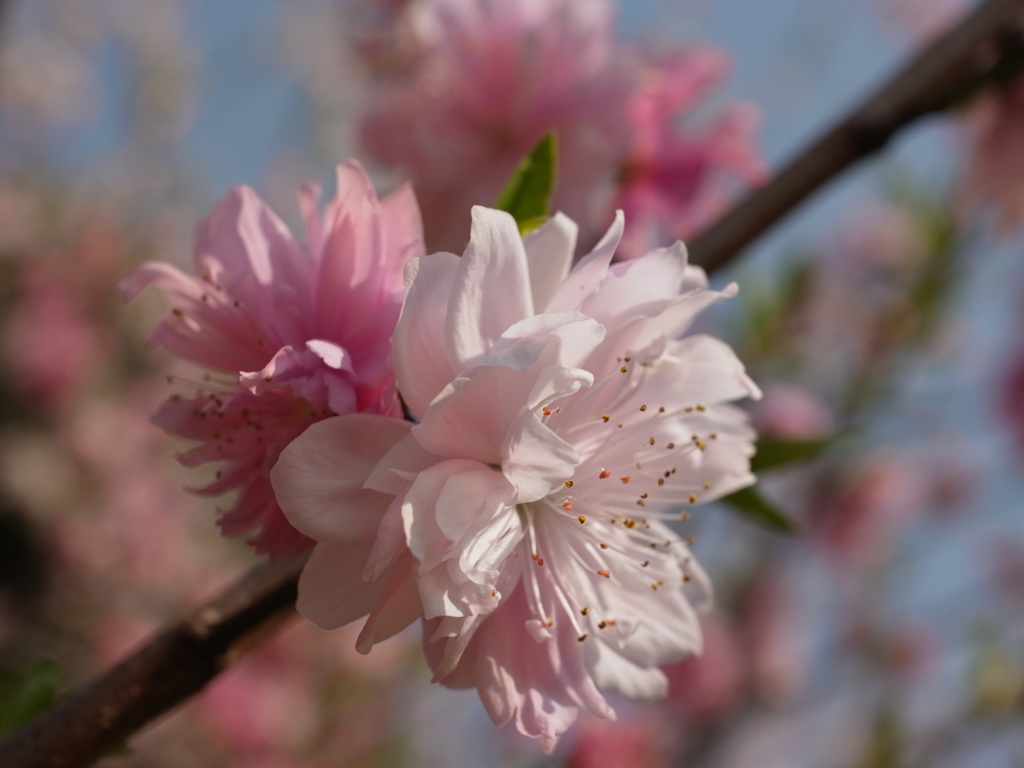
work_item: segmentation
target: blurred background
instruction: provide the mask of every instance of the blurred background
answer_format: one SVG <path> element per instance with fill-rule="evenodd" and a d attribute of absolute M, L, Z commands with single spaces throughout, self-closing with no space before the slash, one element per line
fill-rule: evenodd
<path fill-rule="evenodd" d="M 738 280 L 741 296 L 716 308 L 706 326 L 733 344 L 766 395 L 751 411 L 762 436 L 806 458 L 760 471 L 762 493 L 800 525 L 795 536 L 767 531 L 721 507 L 698 508 L 696 552 L 716 583 L 719 610 L 705 618 L 706 654 L 670 668 L 671 696 L 656 707 L 619 706 L 618 723 L 583 720 L 549 757 L 514 732 L 494 730 L 474 693 L 431 686 L 414 629 L 359 657 L 350 630 L 327 634 L 297 621 L 197 698 L 103 761 L 108 767 L 595 766 L 746 768 L 1020 768 L 1024 763 L 1024 340 L 1024 241 L 1017 226 L 1024 196 L 1023 95 L 1012 85 L 904 132 L 890 149 L 829 186 L 714 281 Z M 463 145 L 440 146 L 418 78 L 437 64 L 440 31 L 417 16 L 432 0 L 6 0 L 0 3 L 0 567 L 0 734 L 7 733 L 122 656 L 162 623 L 215 594 L 256 562 L 243 543 L 217 536 L 217 502 L 185 492 L 202 481 L 173 460 L 186 447 L 148 423 L 159 403 L 181 387 L 174 361 L 162 350 L 144 351 L 147 332 L 165 308 L 157 296 L 125 308 L 116 284 L 144 259 L 161 259 L 188 267 L 193 224 L 234 184 L 251 184 L 287 222 L 297 225 L 297 185 L 313 178 L 330 190 L 334 164 L 351 156 L 363 160 L 384 192 L 410 174 L 438 222 L 451 199 L 428 160 L 460 158 Z M 702 193 L 665 203 L 667 213 L 630 241 L 642 249 L 646 236 L 692 236 L 745 188 L 758 183 L 966 9 L 966 0 L 633 0 L 619 4 L 607 47 L 592 54 L 621 60 L 629 110 L 602 110 L 604 135 L 628 157 L 607 175 L 607 195 L 573 214 L 598 231 L 613 204 L 644 213 L 659 202 L 659 151 L 703 158 Z M 486 203 L 522 151 L 516 144 L 494 166 L 497 183 L 467 161 L 457 181 Z M 650 133 L 644 104 L 661 104 L 677 140 Z M 552 126 L 572 136 L 573 117 L 521 129 L 526 148 Z M 460 240 L 462 221 L 427 233 L 435 249 Z M 701 82 L 692 93 L 657 99 L 684 75 Z M 568 198 L 575 177 L 567 165 L 560 193 Z M 703 51 L 701 78 L 693 74 L 691 51 Z"/>

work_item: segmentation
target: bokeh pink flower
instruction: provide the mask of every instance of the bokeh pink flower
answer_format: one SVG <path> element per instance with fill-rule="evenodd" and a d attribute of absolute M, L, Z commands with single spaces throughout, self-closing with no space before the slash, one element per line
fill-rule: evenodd
<path fill-rule="evenodd" d="M 716 214 L 729 193 L 760 179 L 764 171 L 754 148 L 758 120 L 753 106 L 732 104 L 697 127 L 680 122 L 702 104 L 724 79 L 729 64 L 724 54 L 701 47 L 652 56 L 615 41 L 614 7 L 606 0 L 420 0 L 389 11 L 395 33 L 390 45 L 375 44 L 372 49 L 391 51 L 388 61 L 405 60 L 408 65 L 389 68 L 379 78 L 360 131 L 363 144 L 373 160 L 408 173 L 423 205 L 427 242 L 431 249 L 462 250 L 470 230 L 468 211 L 473 204 L 491 205 L 520 160 L 549 131 L 559 135 L 560 156 L 554 205 L 580 224 L 582 246 L 590 247 L 609 223 L 617 207 L 627 209 L 627 233 L 620 256 L 636 256 L 668 239 L 690 234 Z"/>
<path fill-rule="evenodd" d="M 679 520 L 681 508 L 719 498 L 755 481 L 748 468 L 754 433 L 733 400 L 760 395 L 730 348 L 707 335 L 682 336 L 702 309 L 737 292 L 709 290 L 703 270 L 688 265 L 682 243 L 610 267 L 623 228 L 622 214 L 595 249 L 571 270 L 578 230 L 561 214 L 523 239 L 509 214 L 476 207 L 472 238 L 462 258 L 441 252 L 410 263 L 408 296 L 393 341 L 398 385 L 416 425 L 364 414 L 318 423 L 286 449 L 273 472 L 274 487 L 290 521 L 318 543 L 300 581 L 299 611 L 319 625 L 331 629 L 371 612 L 357 645 L 362 650 L 423 616 L 425 650 L 436 680 L 455 688 L 475 687 L 495 724 L 515 726 L 550 750 L 582 709 L 603 718 L 615 717 L 604 692 L 646 702 L 664 696 L 668 682 L 658 667 L 702 650 L 698 613 L 711 605 L 710 582 L 669 520 Z"/>
<path fill-rule="evenodd" d="M 423 253 L 420 216 L 413 193 L 407 185 L 380 201 L 361 165 L 353 161 L 338 167 L 337 192 L 322 214 L 318 210 L 319 189 L 310 184 L 299 197 L 309 239 L 301 244 L 250 188 L 235 188 L 197 229 L 194 248 L 195 278 L 163 263 L 146 262 L 121 286 L 130 301 L 152 285 L 163 290 L 172 305 L 171 313 L 159 322 L 150 337 L 150 345 L 162 345 L 184 360 L 213 372 L 192 396 L 172 395 L 153 420 L 167 432 L 202 443 L 180 457 L 185 466 L 220 463 L 215 480 L 197 490 L 211 497 L 237 490 L 237 499 L 220 520 L 221 531 L 228 536 L 246 536 L 255 550 L 276 557 L 304 550 L 312 544 L 286 521 L 274 497 L 268 474 L 283 448 L 312 423 L 335 414 L 365 412 L 401 417 L 390 359 L 390 338 L 402 305 L 402 270 L 407 260 Z"/>

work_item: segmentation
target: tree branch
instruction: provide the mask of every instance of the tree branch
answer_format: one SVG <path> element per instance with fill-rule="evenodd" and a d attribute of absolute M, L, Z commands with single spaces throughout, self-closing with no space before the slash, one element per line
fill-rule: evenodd
<path fill-rule="evenodd" d="M 711 272 L 728 265 L 742 250 L 819 189 L 849 167 L 883 148 L 893 136 L 912 122 L 960 102 L 994 79 L 1003 80 L 1019 72 L 1024 61 L 1024 0 L 986 0 L 962 24 L 926 48 L 897 75 L 782 168 L 769 183 L 748 195 L 739 205 L 688 244 L 692 261 Z"/>
<path fill-rule="evenodd" d="M 201 690 L 206 683 L 293 616 L 302 558 L 259 568 L 226 593 L 158 635 L 130 657 L 0 745 L 0 764 L 6 768 L 81 768 L 120 745 L 136 731 Z M 1018 71 L 1024 58 L 1024 0 L 987 0 L 959 27 L 929 47 L 903 71 L 786 166 L 773 178 L 690 244 L 694 261 L 711 271 L 728 264 L 745 247 L 815 191 L 852 164 L 882 148 L 900 129 L 921 117 L 940 110 L 985 83 Z"/>
<path fill-rule="evenodd" d="M 231 589 L 147 642 L 142 648 L 89 685 L 71 695 L 46 714 L 0 744 L 0 766 L 7 768 L 74 768 L 87 766 L 122 744 L 136 731 L 200 691 L 209 681 L 295 615 L 298 576 L 305 561 L 304 556 L 257 568 Z"/>

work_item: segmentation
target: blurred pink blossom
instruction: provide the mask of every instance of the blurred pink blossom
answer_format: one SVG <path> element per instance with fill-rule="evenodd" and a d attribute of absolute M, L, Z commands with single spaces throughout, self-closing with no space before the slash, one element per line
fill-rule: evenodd
<path fill-rule="evenodd" d="M 667 768 L 671 764 L 669 756 L 674 727 L 656 712 L 643 717 L 610 722 L 589 716 L 583 717 L 571 748 L 564 764 L 566 768 L 608 768 L 612 766 L 628 766 L 632 768 Z"/>
<path fill-rule="evenodd" d="M 275 500 L 268 474 L 283 448 L 309 425 L 330 415 L 360 411 L 400 416 L 390 358 L 390 338 L 402 304 L 404 262 L 422 253 L 421 223 L 415 199 L 407 185 L 380 202 L 362 167 L 353 161 L 338 167 L 336 196 L 321 215 L 317 209 L 320 190 L 311 184 L 303 189 L 300 197 L 309 243 L 301 244 L 250 188 L 235 188 L 198 228 L 194 246 L 195 278 L 163 263 L 147 262 L 122 284 L 129 301 L 153 284 L 165 290 L 173 309 L 154 329 L 149 344 L 161 344 L 182 358 L 226 376 L 201 386 L 195 397 L 172 396 L 153 419 L 168 432 L 203 443 L 180 458 L 187 467 L 223 461 L 215 480 L 198 491 L 211 496 L 238 490 L 237 500 L 219 521 L 224 535 L 248 535 L 254 549 L 277 557 L 308 548 L 312 544 L 286 521 Z"/>
<path fill-rule="evenodd" d="M 746 678 L 744 651 L 736 631 L 724 617 L 713 613 L 701 617 L 701 626 L 704 639 L 704 652 L 699 656 L 691 657 L 664 669 L 670 683 L 669 698 L 689 716 L 698 721 L 712 721 L 728 714 L 742 701 L 745 692 Z"/>
<path fill-rule="evenodd" d="M 711 605 L 710 583 L 680 536 L 663 521 L 679 518 L 679 507 L 717 499 L 754 481 L 748 467 L 754 433 L 733 400 L 760 395 L 730 347 L 706 335 L 682 336 L 703 308 L 736 294 L 735 284 L 713 292 L 702 269 L 689 266 L 681 243 L 611 266 L 624 224 L 621 214 L 593 252 L 571 269 L 577 234 L 574 222 L 559 214 L 523 239 L 508 213 L 474 207 L 472 238 L 462 257 L 440 252 L 411 262 L 407 300 L 392 342 L 397 380 L 417 424 L 365 414 L 343 416 L 314 425 L 284 451 L 272 475 L 280 503 L 295 526 L 318 541 L 299 584 L 299 611 L 323 628 L 335 628 L 371 612 L 356 647 L 363 652 L 423 615 L 425 650 L 436 680 L 455 688 L 475 687 L 495 724 L 515 726 L 550 751 L 581 709 L 603 718 L 615 717 L 603 693 L 618 693 L 632 701 L 650 701 L 666 694 L 667 680 L 658 668 L 703 648 L 697 614 Z"/>
<path fill-rule="evenodd" d="M 113 335 L 109 330 L 94 322 L 82 300 L 61 273 L 47 265 L 28 264 L 23 272 L 20 289 L 3 331 L 3 346 L 6 360 L 18 386 L 27 398 L 48 407 L 64 410 L 99 373 L 107 363 L 113 351 Z"/>
<path fill-rule="evenodd" d="M 877 455 L 848 468 L 831 498 L 819 502 L 812 515 L 814 528 L 818 541 L 848 565 L 868 568 L 877 566 L 887 559 L 906 530 L 922 516 L 931 497 L 931 488 L 926 475 L 918 465 L 897 455 Z"/>
<path fill-rule="evenodd" d="M 493 203 L 518 163 L 548 131 L 558 134 L 560 163 L 553 206 L 581 224 L 581 244 L 590 247 L 618 207 L 627 208 L 629 227 L 621 256 L 635 256 L 667 240 L 689 234 L 718 212 L 732 181 L 741 186 L 761 178 L 762 168 L 752 147 L 757 115 L 748 105 L 730 105 L 702 127 L 680 126 L 679 117 L 693 112 L 721 82 L 728 68 L 726 56 L 703 47 L 654 58 L 614 42 L 614 10 L 607 0 L 422 0 L 408 3 L 393 23 L 403 26 L 404 58 L 415 57 L 415 64 L 383 78 L 362 125 L 363 145 L 376 161 L 408 172 L 423 206 L 427 240 L 432 249 L 461 250 L 468 235 L 470 206 Z"/>
<path fill-rule="evenodd" d="M 748 671 L 749 683 L 754 695 L 764 703 L 770 705 L 779 705 L 793 699 L 803 690 L 808 674 L 809 659 L 802 627 L 801 603 L 793 585 L 783 576 L 773 572 L 777 566 L 762 569 L 756 572 L 743 596 L 739 611 L 740 635 Z"/>
<path fill-rule="evenodd" d="M 691 126 L 684 132 L 679 124 L 682 117 L 698 108 L 725 81 L 731 65 L 725 52 L 705 47 L 696 47 L 648 61 L 642 68 L 639 81 L 628 101 L 627 112 L 632 137 L 614 207 L 623 209 L 628 221 L 620 256 L 632 258 L 663 242 L 690 237 L 721 213 L 730 197 L 730 181 L 735 188 L 762 182 L 767 172 L 755 149 L 759 115 L 753 104 L 730 103 L 702 128 Z"/>
<path fill-rule="evenodd" d="M 796 385 L 773 384 L 765 387 L 763 399 L 754 405 L 752 412 L 755 427 L 760 435 L 771 438 L 790 440 L 812 440 L 829 436 L 834 429 L 831 411 L 823 400 L 812 392 Z"/>

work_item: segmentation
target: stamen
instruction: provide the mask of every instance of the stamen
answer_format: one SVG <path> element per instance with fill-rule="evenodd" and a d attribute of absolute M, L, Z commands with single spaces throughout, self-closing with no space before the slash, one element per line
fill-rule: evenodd
<path fill-rule="evenodd" d="M 611 472 L 605 469 L 601 469 L 603 470 L 599 473 L 599 478 L 602 479 L 606 479 L 611 476 Z"/>
<path fill-rule="evenodd" d="M 583 524 L 587 521 L 585 515 L 580 514 L 577 518 L 581 524 Z"/>
<path fill-rule="evenodd" d="M 596 571 L 597 574 L 606 578 L 610 578 L 610 571 L 606 569 L 601 569 Z"/>

